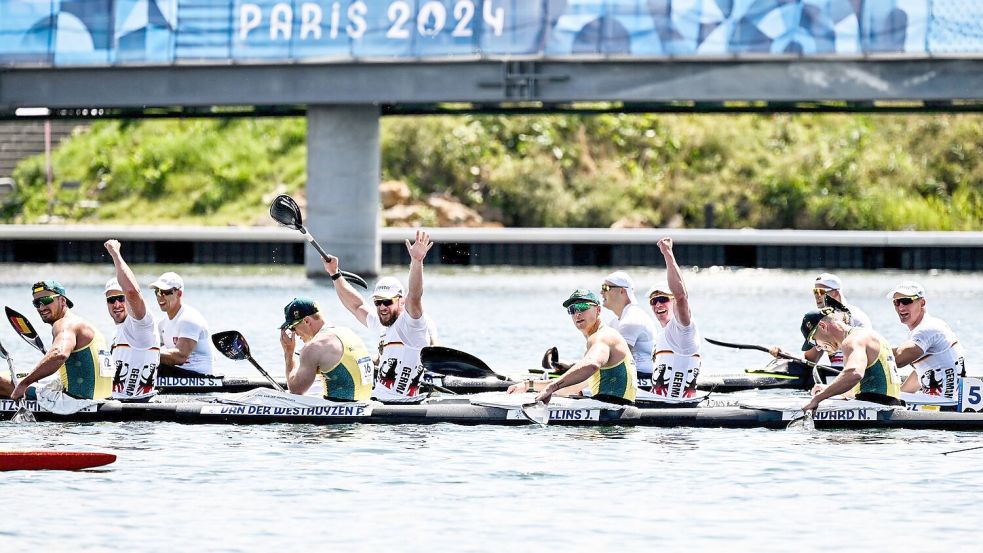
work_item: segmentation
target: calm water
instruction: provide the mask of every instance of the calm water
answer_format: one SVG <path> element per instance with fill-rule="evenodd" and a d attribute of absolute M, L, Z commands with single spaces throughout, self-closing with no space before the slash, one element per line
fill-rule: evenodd
<path fill-rule="evenodd" d="M 940 452 L 983 443 L 983 434 L 918 431 L 798 432 L 751 430 L 505 428 L 452 426 L 234 427 L 139 423 L 0 425 L 0 449 L 47 448 L 113 451 L 121 458 L 107 470 L 78 473 L 0 473 L 7 514 L 0 523 L 0 543 L 8 548 L 43 547 L 49 550 L 118 551 L 122 545 L 149 551 L 199 550 L 232 551 L 309 548 L 484 551 L 544 548 L 570 550 L 625 549 L 762 551 L 817 550 L 820 543 L 841 550 L 882 550 L 889 546 L 968 549 L 979 541 L 970 516 L 983 480 L 976 469 L 983 451 L 941 456 Z M 538 366 L 543 349 L 555 343 L 565 359 L 582 352 L 582 339 L 559 304 L 574 287 L 597 286 L 605 271 L 535 270 L 428 271 L 425 306 L 439 324 L 443 344 L 473 352 L 504 374 Z M 796 347 L 800 315 L 811 306 L 812 272 L 707 270 L 686 273 L 695 313 L 704 335 L 725 340 Z M 356 325 L 341 309 L 329 284 L 308 282 L 297 269 L 201 268 L 185 271 L 186 301 L 204 311 L 214 331 L 235 328 L 247 335 L 255 357 L 272 373 L 282 373 L 277 329 L 284 304 L 295 295 L 313 295 L 338 324 Z M 928 290 L 930 311 L 947 319 L 968 349 L 970 372 L 982 373 L 983 281 L 978 274 L 843 273 L 848 300 L 867 310 L 878 330 L 895 343 L 906 335 L 884 294 L 901 278 L 918 277 Z M 103 267 L 4 266 L 0 276 L 0 301 L 31 317 L 49 343 L 49 336 L 30 305 L 29 283 L 42 278 L 59 278 L 80 312 L 109 334 L 112 326 L 100 294 L 110 270 Z M 703 368 L 709 374 L 763 365 L 767 355 L 706 347 Z M 0 338 L 23 371 L 40 357 L 3 325 Z M 643 290 L 663 272 L 638 268 L 631 272 Z M 252 374 L 249 365 L 223 360 L 221 370 L 234 374 Z M 149 283 L 162 267 L 137 267 L 141 282 Z"/>

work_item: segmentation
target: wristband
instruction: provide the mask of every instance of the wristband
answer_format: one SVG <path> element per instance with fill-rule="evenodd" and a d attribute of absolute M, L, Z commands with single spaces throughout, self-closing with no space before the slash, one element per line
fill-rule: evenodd
<path fill-rule="evenodd" d="M 533 392 L 535 391 L 534 382 L 531 380 L 527 380 L 526 383 L 526 391 L 529 392 Z"/>
<path fill-rule="evenodd" d="M 336 280 L 343 276 L 341 272 L 340 271 L 332 275 L 330 275 L 331 280 L 335 281 Z"/>

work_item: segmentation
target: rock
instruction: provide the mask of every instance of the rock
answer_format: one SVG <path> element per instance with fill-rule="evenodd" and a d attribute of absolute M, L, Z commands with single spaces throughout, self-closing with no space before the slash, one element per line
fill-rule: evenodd
<path fill-rule="evenodd" d="M 650 228 L 652 228 L 652 226 L 648 220 L 643 215 L 633 213 L 625 216 L 613 223 L 609 228 L 616 229 Z"/>
<path fill-rule="evenodd" d="M 382 216 L 385 227 L 411 227 L 420 225 L 421 215 L 421 207 L 417 205 L 397 205 L 382 211 Z"/>
<path fill-rule="evenodd" d="M 483 220 L 478 212 L 468 207 L 451 197 L 440 195 L 432 195 L 425 202 L 434 210 L 437 220 L 438 226 L 445 227 L 477 227 L 483 225 Z"/>
<path fill-rule="evenodd" d="M 384 181 L 379 186 L 380 201 L 383 209 L 388 209 L 400 205 L 404 205 L 409 201 L 411 194 L 409 187 L 404 183 L 400 181 Z"/>

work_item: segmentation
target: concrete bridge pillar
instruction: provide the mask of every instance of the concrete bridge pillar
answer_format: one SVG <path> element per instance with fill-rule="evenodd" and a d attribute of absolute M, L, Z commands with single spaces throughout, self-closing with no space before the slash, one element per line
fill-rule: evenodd
<path fill-rule="evenodd" d="M 372 106 L 309 106 L 307 118 L 307 205 L 304 224 L 327 252 L 339 258 L 341 268 L 368 277 L 377 275 L 381 267 L 381 245 L 378 235 L 380 213 L 378 187 L 380 175 L 379 108 Z M 308 244 L 305 255 L 305 271 L 310 276 L 324 276 L 319 254 Z"/>

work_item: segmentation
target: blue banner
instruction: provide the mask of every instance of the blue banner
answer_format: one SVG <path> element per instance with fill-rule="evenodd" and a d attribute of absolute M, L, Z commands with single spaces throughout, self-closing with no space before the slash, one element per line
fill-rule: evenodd
<path fill-rule="evenodd" d="M 951 0 L 210 0 L 0 0 L 0 66 L 166 64 L 185 61 L 342 61 L 388 59 L 469 59 L 506 56 L 530 56 L 546 58 L 595 58 L 599 56 L 659 58 L 672 56 L 713 57 L 753 54 L 758 55 L 847 56 L 876 53 L 946 54 L 983 53 L 983 33 L 979 32 L 983 3 Z"/>

